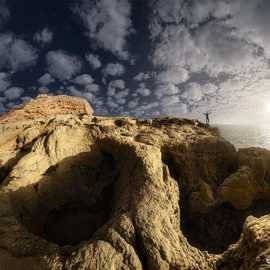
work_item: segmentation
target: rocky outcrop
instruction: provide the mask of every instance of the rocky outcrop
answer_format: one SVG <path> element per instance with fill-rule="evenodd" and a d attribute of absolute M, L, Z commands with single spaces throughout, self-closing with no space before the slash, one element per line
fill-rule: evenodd
<path fill-rule="evenodd" d="M 62 269 L 147 269 L 220 270 L 230 269 L 235 270 L 266 269 L 270 256 L 269 176 L 270 168 L 270 153 L 266 150 L 254 148 L 236 151 L 235 147 L 218 135 L 217 131 L 196 121 L 172 118 L 145 120 L 117 117 L 91 117 L 91 109 L 80 100 L 68 97 L 70 107 L 58 107 L 63 97 L 44 97 L 31 101 L 35 108 L 43 108 L 49 101 L 55 112 L 31 117 L 23 107 L 2 118 L 0 141 L 0 179 L 1 183 L 0 200 L 0 264 L 3 270 Z"/>
<path fill-rule="evenodd" d="M 33 120 L 39 118 L 48 118 L 53 117 L 56 115 L 63 115 L 67 114 L 82 115 L 86 114 L 87 115 L 92 116 L 93 110 L 90 105 L 86 100 L 76 97 L 72 97 L 61 95 L 63 96 L 50 96 L 43 94 L 36 97 L 36 99 L 32 99 L 24 104 L 11 111 L 0 117 L 0 124 L 13 121 L 15 122 L 21 120 L 25 121 L 28 120 Z"/>

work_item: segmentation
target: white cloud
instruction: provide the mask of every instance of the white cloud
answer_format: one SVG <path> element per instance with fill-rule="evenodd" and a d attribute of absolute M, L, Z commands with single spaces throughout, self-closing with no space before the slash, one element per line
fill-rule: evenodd
<path fill-rule="evenodd" d="M 12 87 L 8 89 L 4 92 L 4 96 L 9 100 L 15 100 L 21 97 L 21 96 L 24 92 L 24 89 L 17 87 Z"/>
<path fill-rule="evenodd" d="M 69 86 L 67 89 L 69 94 L 74 96 L 78 96 L 79 97 L 84 98 L 90 102 L 92 103 L 95 99 L 95 95 L 93 93 L 87 92 L 82 91 L 78 89 L 74 86 Z"/>
<path fill-rule="evenodd" d="M 125 89 L 125 81 L 121 80 L 113 80 L 115 81 L 111 81 L 108 86 L 108 90 L 107 92 L 108 96 L 115 96 L 116 93 L 118 89 L 122 89 L 121 90 Z"/>
<path fill-rule="evenodd" d="M 11 101 L 7 103 L 6 102 L 5 106 L 10 109 L 16 108 L 19 104 L 20 106 L 20 102 L 18 101 Z"/>
<path fill-rule="evenodd" d="M 130 110 L 128 110 L 130 111 L 125 114 L 134 115 L 138 117 L 157 116 L 161 115 L 160 114 L 161 107 L 159 103 L 157 102 L 150 102 L 144 103 L 140 101 L 138 101 L 137 104 L 132 104 L 131 102 L 131 106 L 136 106 Z"/>
<path fill-rule="evenodd" d="M 9 33 L 7 34 L 1 34 L 0 37 L 0 69 L 4 67 L 8 67 L 10 69 L 15 72 L 21 70 L 34 65 L 35 64 L 38 57 L 35 49 L 29 44 L 25 41 L 21 39 L 16 38 L 13 34 Z"/>
<path fill-rule="evenodd" d="M 3 106 L 5 105 L 0 102 L 0 114 L 5 112 L 6 110 L 5 106 Z"/>
<path fill-rule="evenodd" d="M 39 84 L 40 84 L 44 86 L 51 84 L 51 83 L 55 82 L 55 79 L 50 75 L 52 74 L 46 73 L 38 79 Z"/>
<path fill-rule="evenodd" d="M 10 12 L 6 4 L 6 0 L 0 0 L 0 27 L 4 27 L 2 26 L 7 22 L 10 17 Z"/>
<path fill-rule="evenodd" d="M 109 87 L 117 88 L 122 89 L 126 88 L 125 87 L 125 81 L 123 80 L 118 79 L 118 80 L 111 81 L 109 85 Z"/>
<path fill-rule="evenodd" d="M 181 25 L 170 25 L 165 27 L 163 31 L 160 35 L 161 42 L 156 43 L 152 59 L 154 66 L 161 66 L 168 69 L 177 67 L 193 71 L 194 72 L 200 71 L 206 64 L 206 55 L 204 55 L 196 45 L 194 40 L 185 26 Z"/>
<path fill-rule="evenodd" d="M 119 104 L 115 102 L 112 98 L 108 98 L 106 104 L 109 108 L 110 110 L 114 110 L 118 108 L 119 108 Z"/>
<path fill-rule="evenodd" d="M 53 33 L 50 29 L 46 28 L 43 29 L 35 34 L 34 36 L 34 40 L 43 46 L 51 43 L 53 39 Z"/>
<path fill-rule="evenodd" d="M 106 103 L 108 107 L 109 107 L 111 111 L 121 113 L 121 106 L 118 105 L 123 105 L 127 103 L 127 98 L 129 94 L 129 89 L 125 89 L 125 81 L 121 80 L 114 80 L 109 83 L 107 91 L 107 99 Z"/>
<path fill-rule="evenodd" d="M 264 79 L 269 78 L 270 40 L 269 18 L 270 14 L 270 2 L 265 0 L 242 0 L 232 1 L 222 0 L 218 1 L 212 0 L 195 1 L 173 0 L 157 0 L 151 2 L 152 14 L 149 27 L 152 41 L 152 49 L 153 53 L 149 58 L 157 69 L 156 83 L 157 87 L 154 92 L 157 98 L 162 99 L 168 92 L 185 99 L 187 111 L 190 110 L 189 115 L 195 115 L 200 116 L 203 111 L 212 110 L 218 120 L 230 114 L 235 115 L 234 107 L 244 114 L 249 110 L 245 104 L 255 104 L 257 100 L 267 95 L 264 85 Z M 178 76 L 175 72 L 175 66 L 186 71 L 183 76 Z M 183 83 L 179 92 L 175 86 L 179 83 Z M 199 84 L 194 83 L 188 84 L 189 80 L 199 82 Z M 167 108 L 167 112 L 173 112 L 174 110 Z"/>
<path fill-rule="evenodd" d="M 202 98 L 202 93 L 200 84 L 192 82 L 193 83 L 190 83 L 185 86 L 185 90 L 183 94 L 181 96 L 191 102 L 197 102 L 201 100 Z"/>
<path fill-rule="evenodd" d="M 144 82 L 140 82 L 139 85 L 140 88 L 146 88 L 146 83 Z"/>
<path fill-rule="evenodd" d="M 48 51 L 46 58 L 48 71 L 55 77 L 61 81 L 68 80 L 72 78 L 75 75 L 79 73 L 82 67 L 82 63 L 78 57 L 70 55 L 67 53 L 63 51 L 50 51 L 49 53 Z"/>
<path fill-rule="evenodd" d="M 154 93 L 158 98 L 160 98 L 166 95 L 172 95 L 179 94 L 179 88 L 172 84 L 160 84 L 158 85 L 157 86 L 155 90 Z"/>
<path fill-rule="evenodd" d="M 87 74 L 83 74 L 78 76 L 74 79 L 73 78 L 73 82 L 76 84 L 81 85 L 86 85 L 91 84 L 95 81 L 94 80 L 91 76 L 92 75 Z"/>
<path fill-rule="evenodd" d="M 7 89 L 10 85 L 9 76 L 7 73 L 0 72 L 0 92 L 2 92 Z"/>
<path fill-rule="evenodd" d="M 93 54 L 87 54 L 86 57 L 86 59 L 90 65 L 93 69 L 99 69 L 102 65 L 102 64 L 98 56 Z"/>
<path fill-rule="evenodd" d="M 218 88 L 217 86 L 211 83 L 208 83 L 204 84 L 202 87 L 201 85 L 202 92 L 203 94 L 207 94 L 210 95 L 215 94 Z"/>
<path fill-rule="evenodd" d="M 147 80 L 151 78 L 151 74 L 149 73 L 145 73 L 141 72 L 137 74 L 133 79 L 136 81 L 143 81 Z"/>
<path fill-rule="evenodd" d="M 22 102 L 27 102 L 31 100 L 32 98 L 29 96 L 24 96 L 22 97 L 21 98 Z"/>
<path fill-rule="evenodd" d="M 35 49 L 30 45 L 24 41 L 19 39 L 15 39 L 10 49 L 10 63 L 13 70 L 16 71 L 21 70 L 27 67 L 32 66 L 36 63 L 37 57 L 37 55 Z"/>
<path fill-rule="evenodd" d="M 186 116 L 188 112 L 188 108 L 186 104 L 182 103 L 180 103 L 175 105 L 169 106 L 167 106 L 162 108 L 162 112 L 164 115 L 173 116 L 184 117 Z"/>
<path fill-rule="evenodd" d="M 156 38 L 162 31 L 162 24 L 167 23 L 174 23 L 179 24 L 181 19 L 182 19 L 182 6 L 184 1 L 182 0 L 159 0 L 155 1 L 151 1 L 152 5 L 154 16 L 151 19 L 149 27 L 150 29 L 150 33 L 152 38 Z"/>
<path fill-rule="evenodd" d="M 163 83 L 179 84 L 184 82 L 188 80 L 189 78 L 189 74 L 187 70 L 178 66 L 173 66 L 168 70 L 160 72 L 157 74 L 156 78 L 158 82 Z"/>
<path fill-rule="evenodd" d="M 129 95 L 129 91 L 130 90 L 126 89 L 125 90 L 117 92 L 115 96 L 113 97 L 115 98 L 117 103 L 120 104 L 125 104 L 126 102 L 125 98 Z"/>
<path fill-rule="evenodd" d="M 110 63 L 108 64 L 107 64 L 105 68 L 104 67 L 103 72 L 104 76 L 109 76 L 107 75 L 114 76 L 119 76 L 121 75 L 125 72 L 125 68 L 122 64 L 118 63 Z"/>
<path fill-rule="evenodd" d="M 42 86 L 38 88 L 38 92 L 42 94 L 47 94 L 51 91 L 50 90 L 47 86 Z"/>
<path fill-rule="evenodd" d="M 232 5 L 233 9 L 233 16 L 228 20 L 228 24 L 236 28 L 237 33 L 242 37 L 252 43 L 257 44 L 264 48 L 264 51 L 268 58 L 270 55 L 270 36 L 269 38 L 270 31 L 269 27 L 270 5 L 269 1 L 265 0 L 259 0 L 255 1 L 251 0 L 240 0 Z"/>
<path fill-rule="evenodd" d="M 166 96 L 162 98 L 160 102 L 160 103 L 162 107 L 166 107 L 166 108 L 173 105 L 178 104 L 180 100 L 178 96 Z"/>
<path fill-rule="evenodd" d="M 4 97 L 0 97 L 0 114 L 4 113 L 6 110 L 5 106 L 4 105 L 7 99 Z"/>
<path fill-rule="evenodd" d="M 89 84 L 85 86 L 85 91 L 90 92 L 94 92 L 94 93 L 99 91 L 100 89 L 99 85 L 97 84 L 91 83 L 93 84 Z"/>
<path fill-rule="evenodd" d="M 138 101 L 136 100 L 132 100 L 134 101 L 130 101 L 127 106 L 128 106 L 128 108 L 132 109 L 138 106 Z"/>
<path fill-rule="evenodd" d="M 9 57 L 10 55 L 10 49 L 11 45 L 13 42 L 13 36 L 10 34 L 1 34 L 0 37 L 0 68 L 2 68 L 5 66 L 11 66 Z"/>
<path fill-rule="evenodd" d="M 215 77 L 221 73 L 227 73 L 233 75 L 238 75 L 241 73 L 249 73 L 253 70 L 258 68 L 258 67 L 262 68 L 266 66 L 266 64 L 263 58 L 256 55 L 258 50 L 240 38 L 229 28 L 227 26 L 211 23 L 206 26 L 202 28 L 201 32 L 196 36 L 196 41 L 199 45 L 202 52 L 207 55 L 205 68 L 207 72 L 210 76 Z"/>
<path fill-rule="evenodd" d="M 82 94 L 82 92 L 74 86 L 68 86 L 67 89 L 69 92 L 69 94 L 76 96 L 81 96 Z"/>
<path fill-rule="evenodd" d="M 95 100 L 95 95 L 92 93 L 88 92 L 84 92 L 82 95 L 82 97 L 89 101 L 89 102 L 93 102 L 94 98 Z"/>
<path fill-rule="evenodd" d="M 171 13 L 164 6 L 167 1 L 163 0 L 158 0 L 159 4 L 155 5 L 154 8 L 157 12 L 162 14 L 157 20 L 155 16 L 150 31 L 151 29 L 154 33 L 158 32 L 152 27 L 159 27 L 158 36 L 154 35 L 154 46 L 153 61 L 154 65 L 167 68 L 170 73 L 175 65 L 190 72 L 198 72 L 205 71 L 211 76 L 216 77 L 219 73 L 237 74 L 240 72 L 249 72 L 259 66 L 262 67 L 266 65 L 262 57 L 258 56 L 256 47 L 252 46 L 248 41 L 244 39 L 244 35 L 240 36 L 238 31 L 236 25 L 232 26 L 233 19 L 228 23 L 210 20 L 211 16 L 225 19 L 227 15 L 238 14 L 238 10 L 234 10 L 237 5 L 229 4 L 225 1 L 219 1 L 206 0 L 202 3 L 193 2 L 189 5 L 183 3 L 182 5 L 179 0 L 179 5 L 171 4 L 171 7 L 178 7 L 178 12 L 174 11 L 177 16 L 171 16 Z M 179 23 L 180 19 L 186 19 L 190 25 L 179 24 L 181 25 L 167 24 L 169 22 Z M 209 22 L 202 25 L 197 24 L 209 19 Z M 195 27 L 199 27 L 198 31 L 189 31 Z M 246 10 L 246 4 L 242 3 L 244 8 Z M 156 36 L 160 41 L 156 41 Z M 161 7 L 165 9 L 160 11 Z"/>
<path fill-rule="evenodd" d="M 126 40 L 128 36 L 132 33 L 132 24 L 130 18 L 131 8 L 130 4 L 128 0 L 104 0 L 94 1 L 82 0 L 80 5 L 75 9 L 76 14 L 78 14 L 87 30 L 89 38 L 97 43 L 98 46 L 113 53 L 114 54 L 124 59 L 128 58 L 129 54 L 126 49 Z"/>
<path fill-rule="evenodd" d="M 225 18 L 233 13 L 234 7 L 233 7 L 236 2 L 239 2 L 239 0 L 235 1 L 235 3 L 234 3 L 224 0 L 214 1 L 216 0 L 206 0 L 202 1 L 192 1 L 191 5 L 188 5 L 186 2 L 183 9 L 183 16 L 192 27 L 197 27 L 199 24 L 204 22 L 210 19 L 211 15 L 212 16 L 218 19 Z"/>
<path fill-rule="evenodd" d="M 147 88 L 143 87 L 136 89 L 136 93 L 137 93 L 142 96 L 145 97 L 149 96 L 150 94 L 151 96 L 151 90 Z"/>

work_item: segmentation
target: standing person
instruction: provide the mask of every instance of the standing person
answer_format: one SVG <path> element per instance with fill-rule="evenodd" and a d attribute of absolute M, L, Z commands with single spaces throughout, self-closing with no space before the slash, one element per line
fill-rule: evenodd
<path fill-rule="evenodd" d="M 210 120 L 209 115 L 212 113 L 209 112 L 208 112 L 204 113 L 204 114 L 206 118 L 206 124 L 209 125 L 210 124 Z"/>

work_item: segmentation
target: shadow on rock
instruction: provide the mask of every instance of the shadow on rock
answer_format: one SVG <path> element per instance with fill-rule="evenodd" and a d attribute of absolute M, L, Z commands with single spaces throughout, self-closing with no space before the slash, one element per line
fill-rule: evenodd
<path fill-rule="evenodd" d="M 65 159 L 55 166 L 50 167 L 45 173 L 42 179 L 37 183 L 10 193 L 10 197 L 18 220 L 31 232 L 47 240 L 62 246 L 65 245 L 75 245 L 85 240 L 89 240 L 95 232 L 105 223 L 109 220 L 111 212 L 113 208 L 114 184 L 118 175 L 118 171 L 111 155 L 101 151 L 98 155 L 90 153 L 82 153 L 77 156 Z"/>

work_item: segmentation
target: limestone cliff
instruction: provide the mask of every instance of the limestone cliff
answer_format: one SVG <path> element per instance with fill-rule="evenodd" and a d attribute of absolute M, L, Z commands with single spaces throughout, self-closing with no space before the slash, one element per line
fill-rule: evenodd
<path fill-rule="evenodd" d="M 42 96 L 0 118 L 0 270 L 7 270 L 72 270 L 79 269 L 96 270 L 100 269 L 189 270 L 238 270 L 268 269 L 270 258 L 270 218 L 269 214 L 270 176 L 270 151 L 254 148 L 236 151 L 234 146 L 219 136 L 217 131 L 196 121 L 172 118 L 145 120 L 120 117 L 92 117 L 92 108 L 79 98 Z"/>

